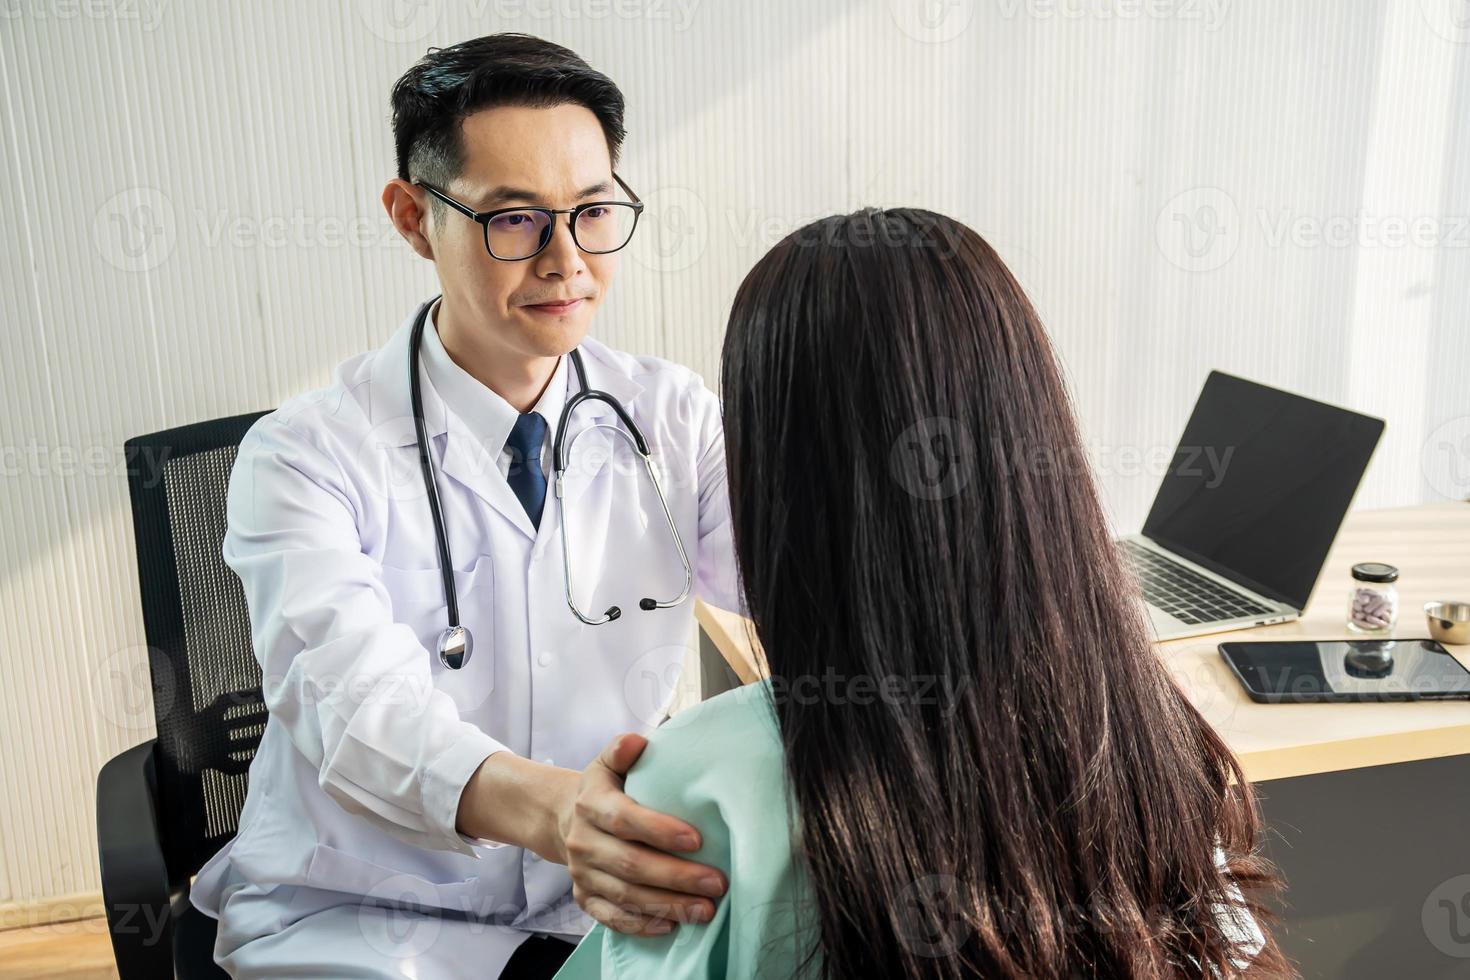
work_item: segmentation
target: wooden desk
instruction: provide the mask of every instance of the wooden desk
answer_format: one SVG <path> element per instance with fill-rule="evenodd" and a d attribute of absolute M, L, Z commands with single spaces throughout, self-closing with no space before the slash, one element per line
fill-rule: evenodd
<path fill-rule="evenodd" d="M 1395 636 L 1421 638 L 1429 636 L 1421 606 L 1432 598 L 1470 600 L 1470 503 L 1445 502 L 1404 508 L 1353 512 L 1345 522 L 1302 619 L 1291 623 L 1159 643 L 1159 654 L 1202 713 L 1236 752 L 1252 782 L 1470 753 L 1470 701 L 1381 704 L 1258 704 L 1250 700 L 1219 656 L 1216 645 L 1224 640 L 1256 637 L 1270 640 L 1350 638 L 1344 623 L 1352 563 L 1381 560 L 1400 567 L 1400 613 Z M 741 616 L 700 604 L 695 611 L 701 625 L 744 684 L 760 676 L 755 645 L 747 636 L 748 624 Z M 1448 647 L 1463 664 L 1470 668 L 1470 646 Z"/>

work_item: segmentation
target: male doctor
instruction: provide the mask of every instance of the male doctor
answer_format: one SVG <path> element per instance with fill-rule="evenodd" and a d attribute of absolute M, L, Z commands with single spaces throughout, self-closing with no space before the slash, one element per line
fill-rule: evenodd
<path fill-rule="evenodd" d="M 472 637 L 470 654 L 457 669 L 435 650 L 449 610 L 411 403 L 410 342 L 416 309 L 381 348 L 342 362 L 328 387 L 294 397 L 250 428 L 231 475 L 223 556 L 243 582 L 269 710 L 237 836 L 202 868 L 191 901 L 220 922 L 214 957 L 233 977 L 549 977 L 595 919 L 623 932 L 654 934 L 711 917 L 726 884 L 719 871 L 677 856 L 700 845 L 697 827 L 637 805 L 621 792 L 622 777 L 663 715 L 690 636 L 693 594 L 672 608 L 640 609 L 640 599 L 678 597 L 687 574 L 651 481 L 618 432 L 624 423 L 607 401 L 583 401 L 567 424 L 567 439 L 579 434 L 559 500 L 551 474 L 551 449 L 564 403 L 581 388 L 568 352 L 580 348 L 588 387 L 613 395 L 645 435 L 663 477 L 669 513 L 694 570 L 694 594 L 738 610 L 718 402 L 693 372 L 658 359 L 616 352 L 585 336 L 612 283 L 624 231 L 597 202 L 634 203 L 613 167 L 624 135 L 622 93 L 568 49 L 526 35 L 499 34 L 432 51 L 397 82 L 391 97 L 399 174 L 381 195 L 393 224 L 418 254 L 434 263 L 443 295 L 427 310 L 418 351 L 422 412 L 461 621 Z M 568 607 L 567 591 L 593 618 L 617 604 L 621 617 L 588 626 Z M 567 583 L 559 535 L 566 530 L 572 576 Z"/>

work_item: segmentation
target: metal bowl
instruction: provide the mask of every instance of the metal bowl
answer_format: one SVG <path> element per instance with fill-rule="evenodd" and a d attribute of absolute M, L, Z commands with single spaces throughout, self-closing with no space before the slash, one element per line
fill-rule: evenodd
<path fill-rule="evenodd" d="M 1442 643 L 1455 644 L 1470 644 L 1470 603 L 1453 601 L 1433 601 L 1425 604 L 1424 608 L 1428 621 L 1429 632 L 1434 639 Z"/>

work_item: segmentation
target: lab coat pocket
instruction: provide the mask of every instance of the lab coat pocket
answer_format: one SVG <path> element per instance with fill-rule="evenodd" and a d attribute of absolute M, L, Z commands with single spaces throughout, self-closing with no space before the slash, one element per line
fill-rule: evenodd
<path fill-rule="evenodd" d="M 427 603 L 444 603 L 444 593 L 442 576 L 439 568 L 402 568 L 389 565 L 380 565 L 382 580 L 389 594 L 392 606 L 396 614 L 402 607 L 405 611 Z M 456 588 L 458 588 L 460 576 L 467 573 L 456 571 Z"/>
<path fill-rule="evenodd" d="M 494 688 L 496 655 L 494 601 L 494 562 L 489 555 L 475 557 L 469 569 L 455 569 L 454 576 L 461 624 L 470 632 L 472 643 L 470 655 L 460 669 L 447 668 L 437 655 L 437 640 L 449 623 L 442 576 L 438 568 L 407 569 L 386 565 L 380 566 L 383 582 L 390 595 L 394 619 L 411 627 L 419 641 L 426 648 L 434 686 L 450 695 L 463 716 L 483 706 Z"/>
<path fill-rule="evenodd" d="M 314 846 L 305 875 L 305 886 L 291 896 L 286 917 L 288 922 L 312 911 L 326 899 L 317 890 L 335 892 L 357 897 L 357 904 L 374 904 L 408 908 L 473 910 L 480 887 L 479 876 L 438 881 L 405 871 L 384 866 L 331 846 L 319 843 Z"/>

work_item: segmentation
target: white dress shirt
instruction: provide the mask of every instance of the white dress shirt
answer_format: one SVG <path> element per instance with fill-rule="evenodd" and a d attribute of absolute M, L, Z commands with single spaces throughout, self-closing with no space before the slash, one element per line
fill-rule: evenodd
<path fill-rule="evenodd" d="M 496 463 L 502 476 L 507 476 L 513 456 L 506 444 L 520 413 L 501 396 L 470 374 L 451 357 L 438 333 L 437 316 L 442 300 L 438 300 L 431 311 L 428 324 L 433 328 L 424 330 L 420 353 L 431 382 L 452 411 L 462 419 L 486 450 L 497 454 Z M 567 394 L 567 357 L 562 356 L 536 404 L 531 410 L 546 420 L 547 429 L 541 455 L 542 472 L 550 479 L 551 449 Z"/>

